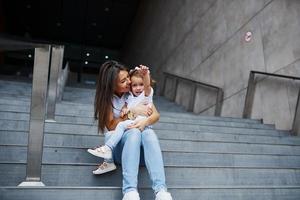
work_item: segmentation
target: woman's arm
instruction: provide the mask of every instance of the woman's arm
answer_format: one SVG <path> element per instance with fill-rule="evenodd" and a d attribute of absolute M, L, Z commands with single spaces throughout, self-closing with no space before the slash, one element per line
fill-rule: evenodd
<path fill-rule="evenodd" d="M 146 119 L 147 123 L 146 126 L 151 125 L 155 123 L 159 120 L 160 116 L 160 113 L 159 113 L 153 103 L 151 107 L 152 111 L 152 114 L 147 118 Z"/>
<path fill-rule="evenodd" d="M 109 131 L 114 130 L 115 130 L 115 129 L 119 122 L 123 121 L 127 119 L 127 114 L 124 114 L 123 117 L 115 118 L 113 116 L 113 112 L 111 111 L 109 115 L 108 121 L 106 125 L 106 126 Z"/>
<path fill-rule="evenodd" d="M 130 129 L 131 128 L 137 128 L 142 131 L 143 131 L 145 127 L 151 125 L 155 123 L 159 120 L 160 116 L 160 115 L 155 106 L 153 104 L 152 107 L 152 114 L 148 117 L 144 119 L 138 121 L 127 127 Z"/>

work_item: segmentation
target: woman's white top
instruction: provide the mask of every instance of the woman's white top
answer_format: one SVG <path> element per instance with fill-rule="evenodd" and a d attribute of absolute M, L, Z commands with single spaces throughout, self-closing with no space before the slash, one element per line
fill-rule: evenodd
<path fill-rule="evenodd" d="M 113 114 L 114 118 L 116 118 L 120 117 L 120 113 L 122 109 L 122 108 L 125 104 L 127 101 L 129 94 L 130 93 L 125 93 L 120 97 L 116 96 L 118 95 L 113 95 L 112 103 L 113 109 Z"/>

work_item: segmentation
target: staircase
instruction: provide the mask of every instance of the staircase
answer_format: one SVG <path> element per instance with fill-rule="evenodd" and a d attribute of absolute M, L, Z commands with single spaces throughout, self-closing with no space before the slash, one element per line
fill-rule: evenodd
<path fill-rule="evenodd" d="M 300 200 L 300 138 L 291 136 L 289 132 L 275 130 L 273 125 L 262 124 L 260 120 L 199 116 L 185 112 L 184 109 L 172 103 L 161 97 L 155 97 L 154 102 L 161 114 L 161 120 L 153 126 L 160 140 L 164 161 L 168 188 L 175 200 Z M 97 128 L 93 118 L 93 107 L 94 89 L 66 88 L 62 102 L 56 106 L 56 123 L 45 123 L 45 134 L 42 173 L 42 180 L 46 187 L 16 187 L 25 179 L 26 171 L 27 143 L 29 111 L 31 88 L 31 84 L 0 80 L 0 200 L 41 200 L 59 199 L 66 200 L 118 200 L 122 199 L 121 188 L 121 169 L 119 165 L 117 170 L 103 175 L 95 176 L 91 172 L 101 160 L 87 153 L 86 149 L 103 143 L 104 137 L 97 135 Z M 153 200 L 154 198 L 146 168 L 141 166 L 139 174 L 139 190 L 142 200 Z"/>

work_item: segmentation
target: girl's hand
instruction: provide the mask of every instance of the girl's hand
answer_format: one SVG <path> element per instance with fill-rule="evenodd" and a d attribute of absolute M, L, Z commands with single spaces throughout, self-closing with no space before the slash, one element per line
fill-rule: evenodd
<path fill-rule="evenodd" d="M 134 122 L 126 127 L 129 129 L 136 128 L 138 129 L 142 132 L 145 128 L 147 126 L 146 122 L 147 124 L 147 120 L 145 119 L 144 119 Z"/>
<path fill-rule="evenodd" d="M 150 74 L 149 68 L 147 66 L 141 65 L 139 67 L 144 77 L 145 76 L 148 74 Z"/>
<path fill-rule="evenodd" d="M 145 76 L 150 74 L 150 71 L 148 67 L 144 65 L 140 65 L 136 67 L 135 66 L 135 70 L 141 71 L 142 75 Z"/>

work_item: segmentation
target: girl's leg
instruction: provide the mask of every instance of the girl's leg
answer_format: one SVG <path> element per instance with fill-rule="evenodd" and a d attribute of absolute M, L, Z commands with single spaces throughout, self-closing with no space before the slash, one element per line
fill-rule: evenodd
<path fill-rule="evenodd" d="M 123 184 L 123 188 L 122 190 L 124 194 L 128 192 L 137 190 L 138 174 L 140 157 L 141 137 L 141 132 L 137 129 L 127 129 L 123 135 L 121 140 L 118 144 L 114 150 L 114 157 L 115 161 L 122 164 Z"/>
<path fill-rule="evenodd" d="M 144 157 L 146 166 L 149 174 L 152 181 L 152 187 L 155 192 L 156 193 L 162 190 L 167 190 L 165 182 L 165 175 L 164 166 L 163 162 L 162 155 L 158 139 L 155 133 L 152 129 L 148 128 L 143 131 L 141 135 L 141 139 L 144 151 Z"/>
<path fill-rule="evenodd" d="M 92 149 L 88 149 L 88 152 L 96 156 L 101 157 L 105 159 L 112 159 L 113 155 L 112 152 L 121 139 L 123 135 L 125 130 L 126 130 L 128 125 L 132 123 L 132 121 L 130 120 L 125 120 L 127 121 L 119 122 L 115 130 L 110 135 L 109 139 L 106 139 L 105 141 L 105 145 Z M 106 136 L 105 138 L 107 138 Z"/>
<path fill-rule="evenodd" d="M 131 124 L 134 121 L 130 120 L 126 120 L 126 121 L 119 122 L 116 128 L 113 133 L 113 134 L 110 135 L 109 139 L 105 141 L 105 145 L 109 147 L 113 150 L 119 142 L 121 139 L 125 131 L 126 129 L 127 131 L 127 126 Z"/>
<path fill-rule="evenodd" d="M 106 144 L 107 142 L 107 140 L 108 142 L 114 133 L 114 131 L 110 131 L 105 133 L 105 137 L 104 140 Z M 114 161 L 114 159 L 112 158 L 110 159 L 104 159 L 104 162 L 111 163 L 115 162 Z"/>
<path fill-rule="evenodd" d="M 113 158 L 109 158 L 111 159 L 105 159 L 103 160 L 105 161 L 100 164 L 99 165 L 97 169 L 93 170 L 93 174 L 98 175 L 106 173 L 112 171 L 116 169 L 116 164 L 115 166 Z M 105 133 L 105 142 L 109 140 L 110 138 L 114 133 L 114 131 L 110 131 Z"/>

